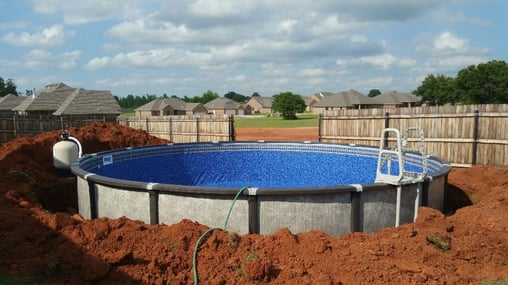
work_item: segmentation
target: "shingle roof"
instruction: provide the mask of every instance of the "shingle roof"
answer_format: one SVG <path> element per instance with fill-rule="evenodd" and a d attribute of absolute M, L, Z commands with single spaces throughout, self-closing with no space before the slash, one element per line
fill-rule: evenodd
<path fill-rule="evenodd" d="M 186 102 L 178 98 L 163 98 L 159 99 L 156 99 L 135 109 L 135 111 L 160 111 L 164 109 L 169 106 L 174 110 L 181 110 L 190 111 L 203 104 L 200 103 Z"/>
<path fill-rule="evenodd" d="M 62 83 L 57 83 L 55 84 L 48 85 L 44 87 L 44 88 L 37 92 L 35 98 L 27 105 L 25 109 L 19 111 L 56 111 L 59 107 L 75 89 L 68 86 Z"/>
<path fill-rule="evenodd" d="M 53 112 L 53 115 L 86 115 L 90 114 L 99 115 L 117 115 L 121 113 L 121 109 L 112 95 L 110 91 L 94 90 L 88 90 L 80 88 L 74 88 L 62 83 L 49 84 L 35 93 L 35 96 L 28 96 L 17 106 L 12 111 L 30 112 L 31 111 L 40 111 Z"/>
<path fill-rule="evenodd" d="M 96 90 L 87 90 L 80 88 L 76 88 L 59 107 L 52 115 L 88 115 L 92 114 L 97 115 L 119 115 L 121 112 L 121 108 L 112 95 L 110 91 Z"/>
<path fill-rule="evenodd" d="M 314 102 L 311 97 L 307 96 L 302 96 L 302 98 L 307 106 L 308 105 L 309 105 Z"/>
<path fill-rule="evenodd" d="M 200 103 L 186 103 L 186 106 L 185 104 L 184 110 L 189 111 L 191 111 L 198 107 L 198 106 L 202 104 Z"/>
<path fill-rule="evenodd" d="M 320 92 L 312 94 L 315 95 L 322 98 L 322 97 L 326 97 L 330 96 L 335 95 L 334 93 L 330 92 Z"/>
<path fill-rule="evenodd" d="M 11 110 L 16 111 L 20 111 L 24 112 L 29 105 L 31 104 L 35 97 L 33 96 L 26 96 L 22 102 Z"/>
<path fill-rule="evenodd" d="M 314 107 L 336 107 L 349 108 L 360 105 L 377 105 L 380 103 L 376 99 L 366 96 L 354 90 L 350 90 L 341 92 L 328 96 L 323 97 L 320 102 L 315 103 Z"/>
<path fill-rule="evenodd" d="M 251 97 L 255 100 L 264 108 L 271 108 L 272 106 L 273 101 L 273 97 L 269 97 L 253 96 L 255 97 Z"/>
<path fill-rule="evenodd" d="M 26 98 L 27 97 L 22 96 L 18 96 L 11 94 L 9 94 L 3 97 L 0 97 L 0 110 L 12 111 L 15 107 L 22 103 Z"/>
<path fill-rule="evenodd" d="M 228 98 L 223 97 L 219 97 L 209 102 L 204 105 L 208 110 L 227 109 L 237 109 L 239 104 L 235 102 Z"/>
<path fill-rule="evenodd" d="M 416 103 L 421 102 L 422 98 L 411 93 L 400 93 L 394 90 L 391 90 L 375 97 L 380 103 L 385 104 L 392 104 L 411 103 Z"/>

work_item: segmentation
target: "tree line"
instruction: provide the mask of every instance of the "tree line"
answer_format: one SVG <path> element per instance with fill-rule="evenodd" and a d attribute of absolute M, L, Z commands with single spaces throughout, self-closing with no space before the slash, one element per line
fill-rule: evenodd
<path fill-rule="evenodd" d="M 456 77 L 452 77 L 440 74 L 436 75 L 432 74 L 428 75 L 417 89 L 413 91 L 414 94 L 422 97 L 422 101 L 430 105 L 461 104 L 504 104 L 508 103 L 508 64 L 504 61 L 493 60 L 488 62 L 470 66 L 459 71 Z"/>
<path fill-rule="evenodd" d="M 422 97 L 422 102 L 431 105 L 460 104 L 508 104 L 508 66 L 505 61 L 497 60 L 493 60 L 475 65 L 471 65 L 459 71 L 455 77 L 448 76 L 441 74 L 430 74 L 426 76 L 421 85 L 414 90 L 412 94 Z M 209 90 L 200 96 L 195 96 L 191 97 L 185 96 L 182 99 L 174 95 L 169 97 L 165 94 L 161 96 L 145 94 L 140 96 L 130 94 L 124 97 L 114 96 L 122 109 L 134 109 L 156 99 L 173 97 L 181 99 L 187 102 L 192 102 L 205 104 L 221 96 L 214 92 Z M 21 95 L 12 79 L 5 80 L 0 76 L 0 98 L 9 94 Z M 227 98 L 239 103 L 245 103 L 251 98 L 260 95 L 255 91 L 250 97 L 231 91 L 223 95 Z M 370 97 L 374 97 L 382 93 L 379 89 L 371 89 L 368 95 Z M 288 100 L 289 95 L 284 95 L 284 106 Z M 25 94 L 30 95 L 34 92 L 31 90 L 26 90 Z M 299 105 L 301 102 L 296 99 L 295 104 Z"/>
<path fill-rule="evenodd" d="M 149 95 L 135 96 L 131 94 L 125 97 L 114 96 L 118 103 L 122 109 L 134 109 L 152 101 L 156 99 L 173 98 L 177 98 L 190 103 L 198 103 L 205 104 L 215 99 L 220 97 L 218 93 L 208 90 L 200 96 L 189 97 L 186 95 L 182 98 L 175 95 L 169 96 L 166 93 L 161 96 L 153 95 Z M 245 103 L 253 96 L 261 96 L 255 91 L 251 96 L 247 96 L 231 91 L 223 95 L 224 97 L 232 100 L 239 103 Z"/>

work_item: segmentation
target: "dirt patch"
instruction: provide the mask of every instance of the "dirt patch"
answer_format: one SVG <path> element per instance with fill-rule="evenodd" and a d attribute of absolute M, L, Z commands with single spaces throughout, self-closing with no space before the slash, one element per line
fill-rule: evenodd
<path fill-rule="evenodd" d="M 271 235 L 240 235 L 220 230 L 213 231 L 202 240 L 197 252 L 197 273 L 201 284 L 475 284 L 482 280 L 508 278 L 508 170 L 486 166 L 479 166 L 467 169 L 454 168 L 448 177 L 452 195 L 458 199 L 450 199 L 450 214 L 445 215 L 433 209 L 421 207 L 416 223 L 386 229 L 374 234 L 352 233 L 339 238 L 317 231 L 295 234 L 284 228 Z M 193 256 L 196 241 L 209 227 L 185 219 L 174 225 L 149 225 L 125 218 L 86 220 L 76 214 L 75 185 L 66 178 L 59 177 L 52 167 L 51 149 L 60 132 L 50 132 L 31 138 L 21 138 L 0 146 L 0 282 L 7 276 L 29 284 L 190 284 L 194 283 Z M 143 132 L 116 125 L 98 123 L 69 131 L 82 142 L 85 153 L 130 146 L 166 143 Z M 237 140 L 256 140 L 317 141 L 317 129 L 237 129 Z"/>
<path fill-rule="evenodd" d="M 272 141 L 318 141 L 318 128 L 303 127 L 301 128 L 238 128 L 235 130 L 236 140 L 239 141 L 255 141 L 259 140 Z"/>

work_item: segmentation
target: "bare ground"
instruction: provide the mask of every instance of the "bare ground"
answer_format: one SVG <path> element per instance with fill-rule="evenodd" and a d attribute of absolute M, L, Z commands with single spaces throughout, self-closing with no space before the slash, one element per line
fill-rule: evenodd
<path fill-rule="evenodd" d="M 416 223 L 385 229 L 375 234 L 353 233 L 337 238 L 318 231 L 294 234 L 284 227 L 272 235 L 241 235 L 219 230 L 213 231 L 200 245 L 197 259 L 199 284 L 477 284 L 483 280 L 508 279 L 508 170 L 486 166 L 477 166 L 470 168 L 454 168 L 449 176 L 450 197 L 448 206 L 452 211 L 446 215 L 430 208 L 421 207 Z M 194 284 L 192 252 L 198 238 L 208 227 L 189 220 L 183 220 L 173 225 L 149 225 L 125 218 L 86 220 L 77 215 L 75 187 L 72 181 L 58 177 L 52 167 L 51 149 L 60 132 L 50 132 L 31 138 L 21 138 L 0 146 L 0 284 L 8 277 L 20 284 Z M 130 146 L 158 144 L 165 142 L 143 132 L 116 125 L 97 123 L 82 128 L 69 130 L 83 143 L 85 153 Z M 317 128 L 297 129 L 237 129 L 237 140 L 256 140 L 317 141 Z"/>

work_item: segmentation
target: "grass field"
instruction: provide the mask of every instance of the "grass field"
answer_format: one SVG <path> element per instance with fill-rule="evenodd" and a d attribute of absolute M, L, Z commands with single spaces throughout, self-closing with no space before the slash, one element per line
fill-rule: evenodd
<path fill-rule="evenodd" d="M 265 115 L 242 117 L 235 116 L 235 128 L 283 128 L 306 127 L 318 127 L 318 115 L 314 114 L 306 113 L 304 114 L 298 114 L 298 120 L 285 120 L 280 117 L 269 117 Z"/>
<path fill-rule="evenodd" d="M 234 120 L 236 128 L 284 128 L 307 127 L 318 127 L 318 119 L 319 115 L 310 113 L 306 113 L 302 114 L 297 114 L 298 120 L 285 120 L 280 117 L 269 117 L 265 114 L 260 115 L 256 115 L 245 117 L 235 116 Z M 135 114 L 134 110 L 130 109 L 125 109 L 127 110 L 122 110 L 121 117 L 127 117 L 134 116 Z"/>

